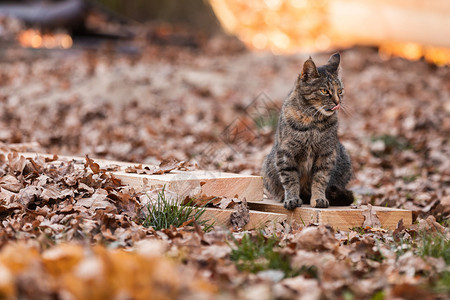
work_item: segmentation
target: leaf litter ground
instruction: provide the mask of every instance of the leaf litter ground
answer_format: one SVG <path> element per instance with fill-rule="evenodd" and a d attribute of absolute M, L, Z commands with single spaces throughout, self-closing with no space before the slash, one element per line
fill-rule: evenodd
<path fill-rule="evenodd" d="M 212 40 L 200 48 L 149 46 L 141 47 L 138 55 L 125 55 L 107 48 L 98 51 L 75 49 L 64 52 L 35 52 L 18 49 L 6 53 L 0 63 L 0 137 L 3 154 L 0 158 L 0 248 L 0 295 L 7 299 L 229 299 L 317 299 L 330 298 L 353 299 L 422 299 L 447 298 L 449 291 L 450 267 L 448 216 L 450 211 L 449 185 L 450 71 L 448 67 L 437 68 L 422 61 L 413 62 L 394 58 L 382 61 L 374 49 L 356 48 L 342 52 L 343 75 L 346 91 L 344 109 L 340 117 L 340 137 L 352 156 L 355 176 L 351 184 L 358 203 L 413 209 L 418 220 L 408 229 L 400 223 L 395 231 L 367 227 L 337 232 L 323 225 L 284 224 L 248 232 L 218 227 L 206 232 L 195 222 L 183 227 L 157 230 L 143 226 L 146 208 L 159 191 L 136 190 L 125 186 L 87 157 L 82 168 L 75 167 L 76 163 L 41 158 L 27 159 L 11 152 L 13 143 L 39 142 L 40 147 L 25 150 L 155 164 L 155 169 L 129 168 L 129 172 L 144 173 L 167 172 L 188 162 L 206 169 L 258 174 L 263 157 L 270 150 L 276 122 L 276 113 L 294 81 L 306 55 L 280 56 L 242 51 L 219 52 L 221 40 Z M 328 55 L 315 55 L 314 59 L 324 63 Z M 236 201 L 226 199 L 217 205 L 225 206 Z"/>

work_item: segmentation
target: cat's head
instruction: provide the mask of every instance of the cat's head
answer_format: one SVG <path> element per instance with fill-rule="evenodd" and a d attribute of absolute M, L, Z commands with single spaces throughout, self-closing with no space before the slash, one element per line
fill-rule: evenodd
<path fill-rule="evenodd" d="M 299 76 L 297 82 L 296 90 L 302 100 L 306 106 L 307 112 L 316 116 L 316 112 L 326 116 L 330 116 L 340 109 L 344 91 L 344 87 L 339 77 L 340 53 L 336 53 L 331 56 L 326 64 L 317 68 L 311 57 L 303 64 L 302 72 Z"/>

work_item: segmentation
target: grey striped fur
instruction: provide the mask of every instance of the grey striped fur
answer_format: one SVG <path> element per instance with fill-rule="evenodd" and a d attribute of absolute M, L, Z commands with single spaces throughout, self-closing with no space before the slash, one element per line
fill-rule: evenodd
<path fill-rule="evenodd" d="M 284 201 L 285 209 L 292 209 L 306 203 L 311 203 L 311 207 L 327 207 L 331 205 L 350 205 L 353 201 L 353 194 L 345 188 L 352 175 L 350 158 L 337 136 L 338 124 L 337 110 L 331 110 L 336 106 L 342 104 L 343 90 L 343 85 L 339 77 L 340 54 L 337 53 L 331 56 L 327 64 L 318 68 L 310 57 L 304 64 L 302 72 L 298 77 L 294 88 L 284 102 L 281 111 L 274 143 L 271 151 L 264 161 L 262 172 L 265 188 L 268 193 L 279 201 Z"/>

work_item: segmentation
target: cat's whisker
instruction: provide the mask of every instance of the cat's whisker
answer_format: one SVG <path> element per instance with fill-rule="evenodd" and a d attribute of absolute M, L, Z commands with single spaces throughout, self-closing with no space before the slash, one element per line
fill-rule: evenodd
<path fill-rule="evenodd" d="M 313 119 L 320 111 L 321 110 L 317 110 L 315 114 L 314 112 Z"/>
<path fill-rule="evenodd" d="M 349 116 L 352 117 L 353 117 L 353 115 L 349 108 L 341 104 L 341 107 L 344 113 Z"/>
<path fill-rule="evenodd" d="M 346 108 L 347 109 L 351 111 L 353 111 L 353 108 L 350 106 L 344 105 L 346 104 L 341 103 L 341 106 Z"/>
<path fill-rule="evenodd" d="M 343 112 L 350 117 L 353 117 L 353 114 L 344 108 L 343 107 Z"/>
<path fill-rule="evenodd" d="M 321 107 L 317 109 L 317 112 L 313 115 L 313 119 L 315 117 L 317 113 L 321 112 L 321 110 L 325 107 L 327 106 L 325 105 L 321 106 Z"/>
<path fill-rule="evenodd" d="M 315 111 L 317 109 L 313 106 L 311 106 L 307 108 L 303 111 L 306 113 L 311 113 Z"/>

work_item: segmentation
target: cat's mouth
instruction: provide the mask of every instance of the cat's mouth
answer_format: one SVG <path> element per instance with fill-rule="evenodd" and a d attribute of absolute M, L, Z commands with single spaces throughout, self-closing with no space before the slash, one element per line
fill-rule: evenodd
<path fill-rule="evenodd" d="M 340 104 L 338 104 L 332 108 L 330 109 L 333 111 L 341 109 L 340 108 Z"/>
<path fill-rule="evenodd" d="M 339 110 L 341 108 L 340 104 L 335 105 L 334 107 L 330 108 L 326 108 L 326 111 L 331 112 Z"/>

